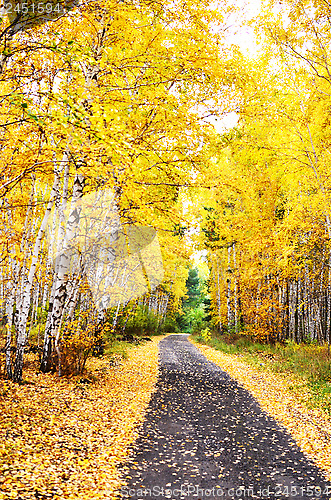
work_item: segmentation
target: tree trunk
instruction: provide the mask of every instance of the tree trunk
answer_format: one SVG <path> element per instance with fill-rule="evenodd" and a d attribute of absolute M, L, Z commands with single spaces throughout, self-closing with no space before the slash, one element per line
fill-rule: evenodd
<path fill-rule="evenodd" d="M 220 288 L 220 284 L 219 265 L 218 258 L 216 255 L 216 265 L 217 273 L 216 272 L 217 279 L 217 306 L 218 312 L 219 328 L 219 332 L 222 333 L 223 329 L 221 311 L 221 307 Z"/>
<path fill-rule="evenodd" d="M 7 320 L 6 322 L 7 332 L 5 350 L 5 359 L 6 377 L 11 380 L 13 376 L 12 370 L 11 357 L 11 348 L 12 328 L 12 324 L 14 300 L 14 297 L 11 293 L 8 301 L 6 309 L 6 314 Z"/>
<path fill-rule="evenodd" d="M 51 370 L 51 357 L 53 349 L 52 340 L 56 339 L 67 294 L 66 290 L 67 286 L 68 275 L 71 257 L 71 252 L 70 243 L 75 233 L 79 220 L 80 210 L 75 206 L 68 219 L 67 228 L 65 238 L 64 247 L 60 254 L 58 261 L 58 273 L 56 281 L 54 297 L 49 323 L 45 330 L 43 354 L 40 369 L 41 372 L 45 373 Z M 73 205 L 82 197 L 85 180 L 81 174 L 77 174 L 75 180 L 73 191 L 73 197 L 72 201 Z"/>
<path fill-rule="evenodd" d="M 227 284 L 227 316 L 228 330 L 231 326 L 232 322 L 232 316 L 231 299 L 232 301 L 231 292 L 231 280 L 230 276 L 231 270 L 231 246 L 228 246 L 228 276 L 226 280 Z"/>
<path fill-rule="evenodd" d="M 29 273 L 25 281 L 25 285 L 22 300 L 19 317 L 17 337 L 17 343 L 16 356 L 14 366 L 13 380 L 16 382 L 22 382 L 22 376 L 24 352 L 26 341 L 26 328 L 30 305 L 31 291 L 33 282 L 39 258 L 39 253 L 42 240 L 53 205 L 55 199 L 58 193 L 59 182 L 60 178 L 59 171 L 56 167 L 54 175 L 54 180 L 50 197 L 35 243 L 32 258 L 30 269 Z"/>
<path fill-rule="evenodd" d="M 237 334 L 239 330 L 238 315 L 238 281 L 237 272 L 236 251 L 236 246 L 234 241 L 233 246 L 233 253 L 234 273 L 235 273 L 234 280 L 234 315 L 235 331 Z"/>

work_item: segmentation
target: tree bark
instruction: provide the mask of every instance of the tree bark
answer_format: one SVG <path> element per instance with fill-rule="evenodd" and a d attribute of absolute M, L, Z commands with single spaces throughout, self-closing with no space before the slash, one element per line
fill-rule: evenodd
<path fill-rule="evenodd" d="M 51 359 L 53 348 L 52 343 L 54 338 L 54 345 L 57 334 L 67 294 L 67 282 L 72 250 L 70 247 L 70 243 L 75 233 L 79 220 L 80 211 L 75 205 L 82 196 L 85 180 L 81 174 L 77 174 L 74 182 L 72 203 L 74 207 L 68 219 L 67 227 L 64 244 L 58 260 L 58 271 L 55 288 L 54 297 L 49 323 L 45 329 L 43 353 L 40 369 L 41 372 L 45 373 L 51 370 Z"/>
<path fill-rule="evenodd" d="M 53 205 L 58 192 L 60 177 L 58 168 L 55 168 L 54 180 L 51 193 L 41 225 L 37 235 L 33 251 L 32 259 L 29 273 L 25 281 L 24 291 L 22 301 L 19 317 L 17 337 L 17 343 L 16 356 L 14 366 L 13 380 L 16 382 L 21 382 L 22 378 L 24 351 L 26 340 L 26 328 L 30 305 L 31 291 L 36 270 L 39 258 L 39 254 L 42 240 Z"/>

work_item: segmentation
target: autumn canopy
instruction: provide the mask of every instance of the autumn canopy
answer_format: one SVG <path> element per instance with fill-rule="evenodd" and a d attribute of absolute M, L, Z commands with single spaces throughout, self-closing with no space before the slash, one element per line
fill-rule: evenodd
<path fill-rule="evenodd" d="M 60 376 L 74 369 L 82 370 L 88 353 L 102 351 L 106 342 L 140 324 L 152 324 L 151 330 L 171 331 L 181 308 L 191 255 L 202 249 L 209 269 L 208 289 L 211 302 L 211 326 L 218 331 L 244 331 L 265 341 L 284 340 L 330 342 L 331 315 L 330 124 L 330 8 L 328 2 L 267 2 L 249 22 L 238 4 L 197 0 L 168 2 L 140 1 L 99 1 L 75 3 L 38 3 L 38 10 L 31 0 L 27 4 L 15 3 L 3 10 L 0 40 L 0 207 L 0 295 L 3 349 L 1 369 L 7 378 L 21 382 L 25 352 L 34 347 L 39 352 L 41 372 L 56 371 Z M 233 26 L 248 23 L 258 45 L 257 55 L 251 57 L 228 36 Z M 226 114 L 235 113 L 237 125 L 231 128 L 221 127 Z"/>

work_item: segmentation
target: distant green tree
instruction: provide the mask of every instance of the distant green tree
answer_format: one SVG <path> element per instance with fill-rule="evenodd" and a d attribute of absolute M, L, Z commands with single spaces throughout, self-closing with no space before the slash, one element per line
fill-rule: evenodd
<path fill-rule="evenodd" d="M 182 304 L 183 314 L 176 319 L 181 331 L 185 332 L 196 333 L 204 327 L 206 322 L 205 313 L 206 305 L 208 309 L 208 300 L 203 291 L 203 284 L 199 276 L 198 270 L 195 268 L 191 268 L 186 282 L 187 294 L 187 298 L 183 300 L 183 306 Z"/>
<path fill-rule="evenodd" d="M 197 268 L 189 269 L 189 275 L 187 279 L 186 284 L 188 298 L 184 301 L 183 305 L 184 309 L 195 308 L 201 301 L 201 290 L 199 277 Z"/>

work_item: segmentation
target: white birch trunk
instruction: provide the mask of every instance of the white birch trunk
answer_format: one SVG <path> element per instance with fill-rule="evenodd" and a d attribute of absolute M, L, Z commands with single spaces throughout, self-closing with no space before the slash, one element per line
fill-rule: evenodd
<path fill-rule="evenodd" d="M 60 178 L 58 169 L 56 169 L 54 175 L 54 180 L 50 196 L 42 222 L 37 235 L 34 247 L 29 273 L 25 281 L 24 294 L 23 294 L 21 307 L 19 313 L 19 318 L 17 336 L 17 347 L 14 367 L 13 380 L 16 382 L 21 382 L 22 377 L 24 350 L 26 342 L 26 328 L 30 304 L 31 295 L 31 291 L 36 270 L 39 259 L 39 255 L 42 239 L 47 226 L 48 220 L 50 216 L 53 205 L 58 192 Z"/>
<path fill-rule="evenodd" d="M 236 251 L 236 246 L 234 241 L 233 246 L 233 253 L 234 273 L 235 273 L 234 280 L 234 317 L 235 327 L 235 331 L 237 334 L 239 330 L 238 315 L 238 279 L 237 272 Z"/>
<path fill-rule="evenodd" d="M 232 300 L 231 293 L 231 280 L 230 276 L 231 270 L 231 246 L 228 246 L 228 276 L 226 280 L 227 284 L 227 318 L 228 328 L 230 328 L 232 321 L 232 317 L 231 298 Z"/>
<path fill-rule="evenodd" d="M 67 244 L 60 254 L 58 261 L 58 271 L 55 288 L 54 299 L 49 322 L 45 330 L 43 354 L 40 370 L 45 373 L 50 370 L 50 365 L 52 350 L 52 339 L 56 344 L 56 338 L 58 343 L 58 338 L 57 334 L 61 319 L 66 297 L 66 292 L 69 268 L 71 257 L 70 241 L 72 240 L 79 221 L 79 212 L 77 208 L 74 208 L 69 217 L 65 237 L 65 241 Z M 73 206 L 83 196 L 84 178 L 81 174 L 77 174 L 75 180 L 73 191 Z M 57 349 L 58 345 L 53 346 Z"/>
<path fill-rule="evenodd" d="M 216 257 L 216 266 L 217 274 L 216 272 L 217 282 L 217 295 L 216 293 L 217 301 L 218 316 L 219 322 L 219 332 L 222 333 L 223 329 L 221 313 L 221 306 L 220 287 L 220 279 L 219 268 L 219 264 L 217 256 Z"/>

